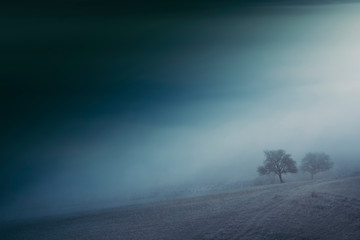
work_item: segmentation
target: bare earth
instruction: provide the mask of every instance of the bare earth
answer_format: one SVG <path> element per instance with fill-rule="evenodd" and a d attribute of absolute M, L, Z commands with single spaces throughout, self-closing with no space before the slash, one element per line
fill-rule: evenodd
<path fill-rule="evenodd" d="M 347 239 L 360 240 L 360 177 L 353 177 L 344 179 L 300 182 L 280 184 L 253 188 L 239 191 L 156 203 L 122 207 L 105 210 L 90 214 L 84 214 L 77 216 L 53 218 L 4 226 L 0 228 L 0 239 L 49 240 L 57 239 L 61 240 L 138 239 L 175 239 L 236 239 L 247 240 L 268 239 L 272 240 L 289 239 L 317 239 L 336 240 Z"/>

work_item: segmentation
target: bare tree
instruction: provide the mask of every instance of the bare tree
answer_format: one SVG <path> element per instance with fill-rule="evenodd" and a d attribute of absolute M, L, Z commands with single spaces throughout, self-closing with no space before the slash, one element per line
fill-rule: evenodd
<path fill-rule="evenodd" d="M 283 183 L 282 175 L 288 173 L 297 173 L 298 170 L 296 166 L 296 162 L 292 159 L 290 154 L 288 154 L 283 150 L 274 150 L 270 151 L 264 151 L 266 158 L 264 161 L 263 166 L 258 167 L 258 174 L 263 175 L 267 174 L 274 173 L 278 176 L 281 183 Z"/>
<path fill-rule="evenodd" d="M 311 179 L 313 179 L 314 175 L 320 172 L 328 170 L 332 168 L 333 164 L 330 160 L 330 156 L 324 153 L 307 153 L 307 154 L 302 160 L 301 166 L 301 170 L 305 172 L 309 172 L 311 175 Z"/>

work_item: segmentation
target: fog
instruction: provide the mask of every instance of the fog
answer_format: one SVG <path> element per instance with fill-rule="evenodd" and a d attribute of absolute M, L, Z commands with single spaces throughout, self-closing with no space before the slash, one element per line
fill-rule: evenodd
<path fill-rule="evenodd" d="M 264 161 L 264 150 L 283 149 L 292 155 L 298 165 L 307 152 L 327 152 L 338 169 L 360 168 L 358 147 L 360 126 L 360 114 L 357 110 L 360 103 L 359 61 L 360 51 L 360 5 L 356 3 L 342 4 L 299 5 L 291 4 L 257 5 L 212 13 L 178 13 L 173 16 L 159 13 L 148 17 L 130 16 L 98 20 L 90 18 L 91 23 L 76 18 L 61 23 L 64 29 L 78 26 L 99 38 L 103 37 L 98 30 L 107 27 L 104 37 L 112 37 L 111 32 L 127 27 L 125 34 L 117 37 L 109 48 L 92 55 L 90 61 L 74 78 L 81 76 L 84 80 L 60 80 L 51 87 L 46 84 L 45 91 L 51 89 L 56 93 L 59 86 L 84 88 L 93 87 L 89 92 L 68 92 L 42 98 L 59 103 L 52 112 L 47 108 L 37 108 L 32 119 L 24 112 L 25 128 L 20 120 L 12 125 L 13 129 L 20 127 L 16 136 L 9 131 L 10 140 L 4 146 L 11 146 L 12 152 L 4 155 L 13 159 L 4 160 L 3 177 L 5 193 L 1 203 L 2 220 L 88 209 L 84 206 L 99 207 L 121 204 L 131 204 L 131 196 L 144 194 L 164 187 L 207 182 L 248 181 L 257 178 L 256 168 Z M 117 47 L 115 40 L 126 38 L 135 46 L 127 51 Z M 45 84 L 39 80 L 29 79 L 31 86 L 41 86 Z M 91 66 L 96 66 L 97 75 L 89 76 L 92 72 Z M 94 31 L 84 29 L 96 23 Z M 71 30 L 64 39 L 71 41 Z M 90 46 L 96 47 L 97 41 Z"/>

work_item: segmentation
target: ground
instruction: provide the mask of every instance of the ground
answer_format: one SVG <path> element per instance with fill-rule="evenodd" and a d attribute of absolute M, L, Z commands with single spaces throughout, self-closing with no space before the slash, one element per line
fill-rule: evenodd
<path fill-rule="evenodd" d="M 0 239 L 52 240 L 59 239 L 73 240 L 92 239 L 96 240 L 103 239 L 111 240 L 118 239 L 152 239 L 156 240 L 165 239 L 236 239 L 247 240 L 268 239 L 273 240 L 290 239 L 315 240 L 319 239 L 334 240 L 349 239 L 360 240 L 360 177 L 351 177 L 351 178 L 297 182 L 254 187 L 249 189 L 211 195 L 114 208 L 91 213 L 42 219 L 5 225 L 0 228 Z"/>

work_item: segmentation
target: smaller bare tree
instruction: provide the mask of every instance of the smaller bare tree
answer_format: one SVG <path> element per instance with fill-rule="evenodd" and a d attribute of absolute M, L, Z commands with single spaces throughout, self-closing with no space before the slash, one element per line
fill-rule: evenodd
<path fill-rule="evenodd" d="M 311 179 L 313 179 L 314 175 L 320 172 L 329 170 L 333 167 L 333 163 L 330 160 L 330 156 L 324 153 L 308 153 L 302 160 L 301 166 L 301 170 L 305 172 L 309 172 L 311 175 Z"/>
<path fill-rule="evenodd" d="M 288 154 L 283 150 L 274 150 L 270 151 L 264 151 L 266 158 L 264 161 L 263 166 L 258 167 L 258 172 L 260 175 L 271 174 L 269 173 L 274 173 L 278 176 L 281 183 L 283 183 L 282 175 L 288 173 L 295 173 L 298 171 L 296 166 L 296 162 L 292 159 L 290 154 Z"/>

